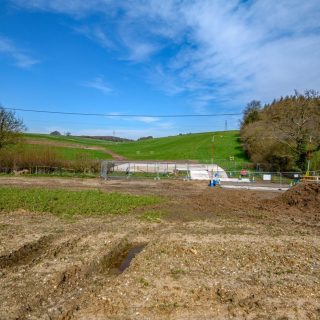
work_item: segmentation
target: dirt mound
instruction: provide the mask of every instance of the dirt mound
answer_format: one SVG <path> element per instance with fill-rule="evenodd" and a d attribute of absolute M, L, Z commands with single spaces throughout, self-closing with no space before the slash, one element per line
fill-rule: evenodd
<path fill-rule="evenodd" d="M 320 184 L 314 183 L 301 183 L 296 185 L 280 196 L 280 199 L 283 203 L 300 208 L 305 208 L 309 209 L 320 210 Z"/>

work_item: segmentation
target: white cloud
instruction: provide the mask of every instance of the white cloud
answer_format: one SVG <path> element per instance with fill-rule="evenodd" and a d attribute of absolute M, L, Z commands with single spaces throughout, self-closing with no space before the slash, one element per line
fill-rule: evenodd
<path fill-rule="evenodd" d="M 108 119 L 119 120 L 124 121 L 137 122 L 141 122 L 147 124 L 158 122 L 160 119 L 160 118 L 149 116 L 138 116 L 130 117 L 122 116 L 121 113 L 117 112 L 111 112 L 108 114 L 110 115 L 105 117 Z"/>
<path fill-rule="evenodd" d="M 241 108 L 249 99 L 260 99 L 266 102 L 278 96 L 292 93 L 295 88 L 301 91 L 307 88 L 320 89 L 320 18 L 320 7 L 319 0 L 258 0 L 254 1 L 224 0 L 183 1 L 179 0 L 129 1 L 95 0 L 88 2 L 80 0 L 32 0 L 10 0 L 23 7 L 60 12 L 74 16 L 81 25 L 81 17 L 98 12 L 106 16 L 106 21 L 112 20 L 112 36 L 104 26 L 87 26 L 88 32 L 101 46 L 110 48 L 112 43 L 125 59 L 142 63 L 152 58 L 155 54 L 169 49 L 147 68 L 147 79 L 159 89 L 170 95 L 183 93 L 188 95 L 194 106 L 196 111 L 201 112 L 209 105 L 213 111 L 216 105 Z M 121 15 L 116 14 L 121 11 Z"/>
<path fill-rule="evenodd" d="M 115 91 L 104 81 L 103 77 L 97 77 L 91 81 L 86 82 L 82 85 L 86 87 L 95 89 L 99 91 L 104 94 L 109 94 Z"/>
<path fill-rule="evenodd" d="M 140 117 L 135 117 L 134 120 L 145 123 L 147 124 L 152 123 L 159 121 L 159 118 L 155 117 L 147 117 L 144 116 Z"/>
<path fill-rule="evenodd" d="M 90 26 L 85 25 L 83 26 L 79 26 L 73 27 L 73 30 L 80 34 L 84 35 L 85 36 L 91 40 L 95 41 L 99 44 L 104 48 L 109 50 L 113 49 L 112 50 L 116 49 L 116 45 L 113 42 L 110 35 L 109 36 L 105 30 L 104 30 L 99 26 L 98 25 L 89 27 Z"/>
<path fill-rule="evenodd" d="M 78 0 L 50 0 L 52 1 L 44 0 L 12 0 L 11 2 L 17 6 L 19 6 L 23 8 L 27 8 L 32 10 L 36 10 L 51 11 L 68 14 L 75 15 L 79 18 L 90 13 L 96 12 L 101 10 L 112 1 L 104 0 L 92 0 L 88 1 Z"/>
<path fill-rule="evenodd" d="M 33 58 L 23 50 L 19 49 L 12 41 L 7 38 L 0 36 L 0 54 L 2 54 L 14 60 L 16 66 L 22 68 L 29 68 L 33 66 L 34 65 L 39 63 L 39 61 Z"/>

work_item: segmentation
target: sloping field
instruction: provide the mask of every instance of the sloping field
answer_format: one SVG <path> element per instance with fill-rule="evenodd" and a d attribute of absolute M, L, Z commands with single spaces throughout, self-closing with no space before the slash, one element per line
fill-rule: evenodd
<path fill-rule="evenodd" d="M 35 144 L 23 143 L 9 146 L 1 150 L 0 151 L 0 157 L 3 160 L 11 158 L 19 159 L 23 158 L 30 163 L 38 165 L 46 165 L 47 163 L 42 163 L 44 159 L 49 157 L 51 160 L 62 161 L 89 160 L 112 159 L 112 155 L 105 152 L 103 148 L 95 149 L 91 149 L 80 147 L 67 146 L 59 145 L 52 145 L 45 142 L 38 145 L 36 141 Z"/>
<path fill-rule="evenodd" d="M 150 159 L 165 160 L 187 160 L 210 161 L 211 155 L 212 138 L 214 135 L 214 159 L 227 159 L 231 156 L 235 157 L 235 160 L 242 161 L 248 161 L 241 147 L 239 136 L 239 131 L 228 131 L 226 132 L 213 132 L 184 135 L 153 139 L 128 143 L 124 143 L 111 145 L 108 147 L 113 150 L 129 159 L 133 159 L 146 160 Z"/>
<path fill-rule="evenodd" d="M 81 148 L 58 146 L 50 146 L 50 148 L 60 159 L 67 160 L 76 160 L 80 158 L 85 158 L 93 160 L 104 159 L 110 159 L 113 157 L 109 154 L 108 154 L 102 150 L 89 149 Z M 31 153 L 36 152 L 42 152 L 46 150 L 47 146 L 48 145 L 26 144 L 24 148 Z"/>
<path fill-rule="evenodd" d="M 42 142 L 48 141 L 48 140 L 52 142 L 63 143 L 67 145 L 73 144 L 85 146 L 100 146 L 104 147 L 115 142 L 108 141 L 110 142 L 107 142 L 102 140 L 89 138 L 80 137 L 68 136 L 57 136 L 46 134 L 39 134 L 27 133 L 29 134 L 24 134 L 24 136 L 27 140 L 28 141 L 32 140 L 35 141 L 44 141 Z"/>
<path fill-rule="evenodd" d="M 214 154 L 215 162 L 219 163 L 219 160 L 228 160 L 233 156 L 235 161 L 248 161 L 241 147 L 239 135 L 239 131 L 228 131 L 226 132 L 214 132 L 191 134 L 152 139 L 148 140 L 131 142 L 124 142 L 118 143 L 86 138 L 76 137 L 57 136 L 29 134 L 25 135 L 27 143 L 32 143 L 54 145 L 67 148 L 76 147 L 97 147 L 102 150 L 105 149 L 110 154 L 111 152 L 129 160 L 194 160 L 204 162 L 210 162 L 212 151 L 212 138 L 214 135 Z"/>
<path fill-rule="evenodd" d="M 10 147 L 15 149 L 17 153 L 21 152 L 28 153 L 44 153 L 48 148 L 55 153 L 56 157 L 61 160 L 76 160 L 81 159 L 94 160 L 113 159 L 113 152 L 109 152 L 105 147 L 106 143 L 100 140 L 76 137 L 56 136 L 37 134 L 25 134 L 24 139 L 22 144 Z"/>

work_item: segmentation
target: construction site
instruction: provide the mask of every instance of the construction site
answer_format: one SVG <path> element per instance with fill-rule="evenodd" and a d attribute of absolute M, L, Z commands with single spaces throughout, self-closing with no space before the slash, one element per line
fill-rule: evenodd
<path fill-rule="evenodd" d="M 320 320 L 320 0 L 277 0 L 131 0 L 123 1 L 101 0 L 0 0 L 0 320 Z"/>
<path fill-rule="evenodd" d="M 2 202 L 2 213 L 0 217 L 0 319 L 320 319 L 320 184 L 301 182 L 287 191 L 279 190 L 231 190 L 219 187 L 208 187 L 208 181 L 136 179 L 84 179 L 16 177 L 0 177 L 1 190 L 7 189 L 13 194 L 13 188 L 22 188 L 20 192 L 27 190 L 64 190 L 78 193 L 87 190 L 99 190 L 100 194 L 118 193 L 130 196 L 148 196 L 157 195 L 162 199 L 159 203 L 136 208 L 126 215 L 114 214 L 99 216 L 86 216 L 76 215 L 71 219 L 62 218 L 50 213 L 40 213 L 35 209 L 13 209 L 3 213 L 6 204 Z"/>

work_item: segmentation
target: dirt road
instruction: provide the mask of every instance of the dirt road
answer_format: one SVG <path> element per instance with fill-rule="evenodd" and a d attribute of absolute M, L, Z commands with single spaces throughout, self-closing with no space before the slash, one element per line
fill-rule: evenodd
<path fill-rule="evenodd" d="M 71 221 L 61 219 L 51 215 L 20 211 L 0 214 L 0 319 L 283 319 L 320 319 L 320 213 L 316 206 L 291 204 L 287 196 L 277 193 L 242 190 L 230 190 L 209 188 L 201 182 L 165 181 L 109 181 L 72 179 L 20 178 L 0 178 L 0 185 L 11 185 L 77 189 L 94 188 L 107 192 L 114 191 L 138 194 L 158 194 L 165 198 L 164 202 L 152 209 L 162 213 L 161 223 L 150 222 L 140 219 L 141 210 L 126 216 L 80 217 Z M 145 245 L 123 272 L 119 270 L 125 258 L 138 245 Z"/>

